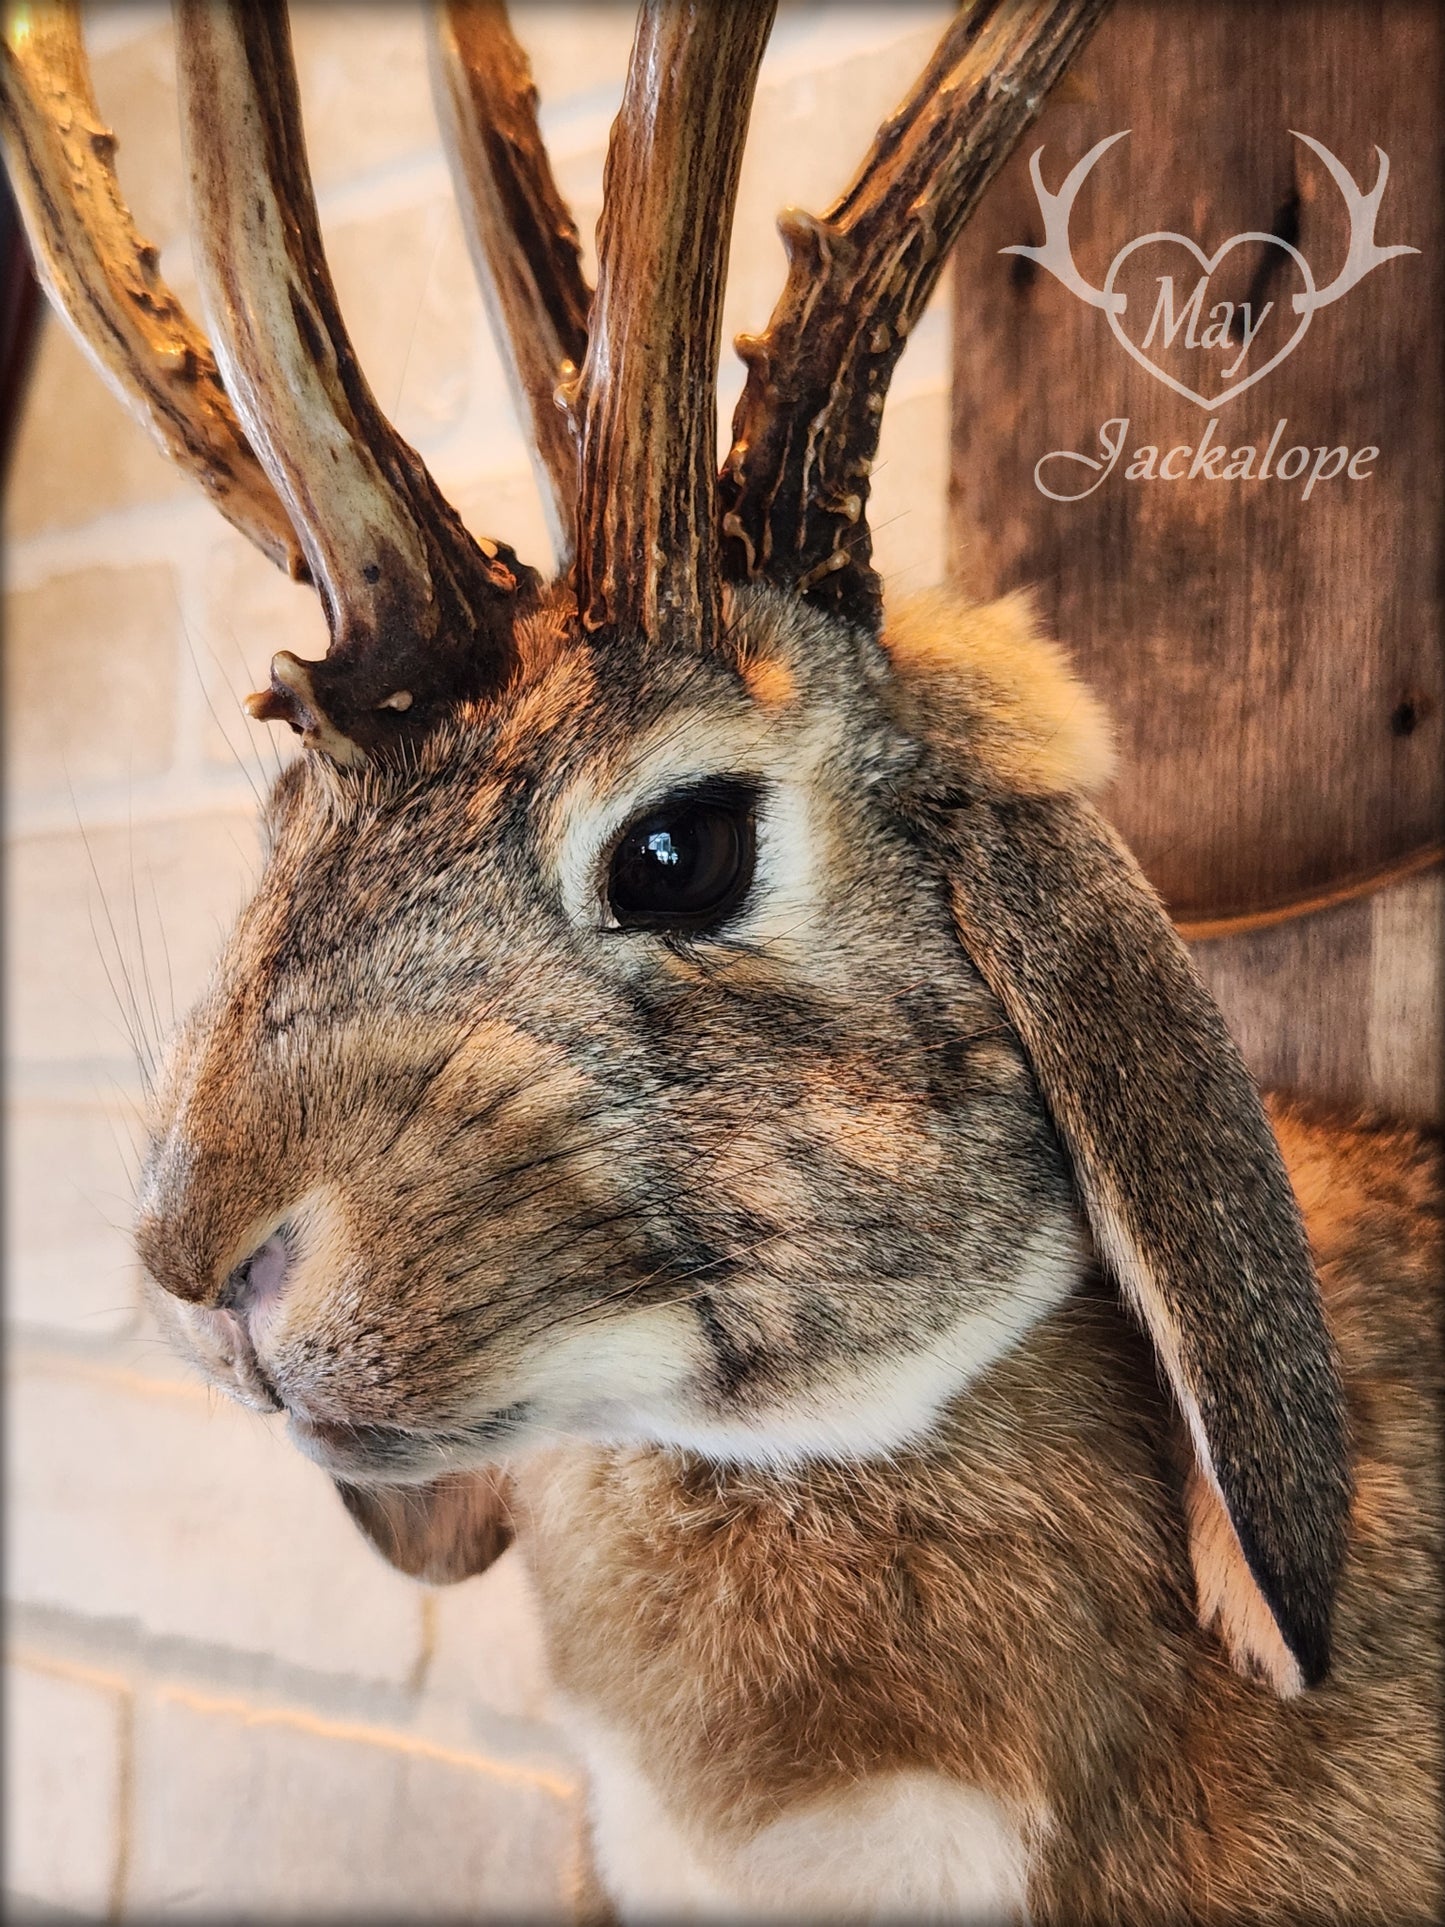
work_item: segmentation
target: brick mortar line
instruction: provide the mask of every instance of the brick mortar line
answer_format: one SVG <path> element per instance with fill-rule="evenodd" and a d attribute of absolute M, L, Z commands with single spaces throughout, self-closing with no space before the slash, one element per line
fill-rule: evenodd
<path fill-rule="evenodd" d="M 114 1671 L 23 1648 L 9 1648 L 4 1656 L 7 1664 L 43 1677 L 103 1692 L 116 1701 L 116 1805 L 111 1846 L 111 1868 L 105 1919 L 118 1921 L 123 1915 L 131 1858 L 134 1809 L 134 1736 L 135 1690 L 133 1681 Z"/>
<path fill-rule="evenodd" d="M 190 1634 L 149 1630 L 135 1617 L 96 1616 L 68 1606 L 11 1599 L 9 1605 L 13 1632 L 8 1657 L 14 1661 L 111 1690 L 152 1690 L 168 1684 L 227 1694 L 258 1704 L 301 1704 L 323 1717 L 399 1726 L 423 1704 L 401 1682 L 353 1672 L 329 1672 L 258 1649 L 209 1643 Z M 520 1732 L 512 1737 L 533 1746 L 549 1728 L 544 1721 L 512 1720 Z M 508 1752 L 507 1735 L 499 1729 L 495 1737 L 499 1751 Z M 98 1651 L 105 1662 L 98 1665 L 89 1655 Z"/>
<path fill-rule="evenodd" d="M 231 778 L 230 765 L 216 763 L 207 752 L 208 725 L 211 721 L 235 752 L 238 778 L 244 783 L 257 811 L 269 785 L 255 766 L 250 768 L 228 734 L 214 706 L 207 669 L 218 669 L 222 634 L 206 635 L 205 577 L 210 573 L 201 555 L 196 554 L 177 563 L 171 571 L 171 589 L 176 618 L 172 672 L 175 699 L 169 774 L 178 787 L 204 789 L 219 773 Z M 223 616 L 221 627 L 239 651 L 234 630 Z M 247 692 L 237 691 L 237 708 L 241 697 Z"/>
<path fill-rule="evenodd" d="M 190 1633 L 152 1630 L 134 1616 L 94 1615 L 60 1603 L 9 1599 L 11 1658 L 25 1656 L 41 1668 L 73 1670 L 107 1689 L 151 1690 L 173 1684 L 258 1704 L 299 1705 L 321 1718 L 401 1730 L 410 1726 L 442 1745 L 463 1737 L 460 1720 L 490 1757 L 516 1763 L 521 1770 L 545 1770 L 560 1760 L 565 1767 L 571 1755 L 564 1727 L 553 1712 L 509 1712 L 464 1689 L 443 1694 L 413 1686 L 415 1663 L 402 1678 L 326 1668 L 282 1657 L 267 1649 L 209 1642 Z M 485 1625 L 478 1625 L 477 1638 L 486 1638 Z"/>
<path fill-rule="evenodd" d="M 133 1682 L 126 1676 L 110 1669 L 68 1660 L 24 1646 L 8 1646 L 5 1653 L 6 1663 L 45 1677 L 85 1686 L 121 1697 L 132 1694 Z"/>
<path fill-rule="evenodd" d="M 424 1692 L 427 1680 L 436 1657 L 438 1645 L 438 1620 L 436 1595 L 430 1591 L 424 1591 L 421 1600 L 419 1638 L 416 1659 L 406 1681 L 406 1689 L 419 1698 Z"/>
<path fill-rule="evenodd" d="M 138 1120 L 146 1096 L 132 1060 L 122 1058 L 54 1059 L 20 1059 L 11 1057 L 4 1065 L 7 1110 L 23 1106 L 40 1109 L 123 1110 Z"/>
<path fill-rule="evenodd" d="M 135 1744 L 135 1700 L 133 1691 L 124 1695 L 119 1711 L 119 1718 L 114 1851 L 106 1918 L 120 1921 L 125 1915 L 133 1853 L 136 1799 Z"/>
<path fill-rule="evenodd" d="M 238 1697 L 209 1694 L 185 1687 L 161 1684 L 155 1688 L 157 1698 L 207 1715 L 232 1718 L 249 1727 L 282 1727 L 317 1737 L 368 1746 L 459 1768 L 507 1783 L 534 1786 L 568 1802 L 579 1792 L 579 1781 L 544 1769 L 499 1760 L 467 1748 L 456 1747 L 396 1728 L 323 1716 L 295 1707 L 263 1707 Z"/>
<path fill-rule="evenodd" d="M 183 568 L 196 558 L 198 548 L 210 550 L 219 538 L 224 543 L 224 525 L 199 491 L 190 487 L 162 499 L 106 509 L 81 523 L 50 527 L 5 539 L 8 592 L 19 593 L 42 586 L 53 578 L 88 568 L 110 568 L 120 571 L 147 565 Z M 487 447 L 504 447 L 518 458 L 502 464 L 489 463 L 476 469 L 477 478 L 515 480 L 532 474 L 521 436 L 512 433 L 503 441 L 494 437 Z M 446 452 L 457 431 L 449 427 L 442 435 L 427 438 L 421 452 L 431 464 Z M 95 378 L 95 393 L 109 407 L 124 408 Z M 257 557 L 257 566 L 272 567 Z M 502 414 L 494 404 L 488 412 Z"/>
<path fill-rule="evenodd" d="M 5 842 L 8 848 L 28 839 L 66 835 L 78 840 L 86 834 L 193 824 L 198 816 L 229 817 L 250 824 L 257 815 L 256 797 L 240 774 L 217 764 L 204 784 L 184 774 L 180 779 L 172 772 L 127 786 L 120 781 L 75 790 L 36 790 L 27 795 L 7 795 Z"/>
<path fill-rule="evenodd" d="M 57 1376 L 104 1384 L 147 1398 L 204 1405 L 208 1410 L 218 1410 L 218 1392 L 201 1381 L 147 1374 L 130 1365 L 42 1343 L 17 1345 L 19 1372 L 35 1376 Z"/>
<path fill-rule="evenodd" d="M 83 523 L 40 530 L 6 541 L 9 593 L 21 593 L 42 587 L 51 580 L 89 568 L 124 570 L 146 566 L 170 566 L 179 574 L 205 566 L 201 553 L 219 532 L 214 510 L 200 496 L 183 495 L 106 510 Z M 448 458 L 460 450 L 494 453 L 505 447 L 509 460 L 468 465 L 470 472 L 453 486 L 484 497 L 489 485 L 502 486 L 532 479 L 531 463 L 506 411 L 506 396 L 481 379 L 470 385 L 485 400 L 439 434 L 426 438 L 422 452 L 431 466 L 448 466 Z M 943 293 L 935 296 L 906 351 L 890 399 L 899 404 L 936 391 L 946 397 L 950 389 Z M 720 372 L 720 396 L 724 404 L 740 390 L 744 370 L 729 358 Z M 485 349 L 469 356 L 473 374 L 486 372 Z M 906 360 L 916 342 L 920 352 L 912 368 Z M 478 439 L 478 425 L 490 423 L 485 442 Z M 119 407 L 112 396 L 107 405 Z"/>
<path fill-rule="evenodd" d="M 139 1686 L 157 1701 L 254 1729 L 277 1728 L 328 1741 L 354 1745 L 456 1768 L 505 1784 L 533 1787 L 567 1803 L 580 1793 L 580 1779 L 569 1774 L 438 1740 L 382 1721 L 335 1716 L 294 1704 L 267 1704 L 241 1694 L 208 1690 L 143 1673 L 136 1679 L 19 1644 L 6 1653 L 6 1663 L 38 1675 L 109 1692 L 133 1708 Z M 128 1868 L 128 1848 L 123 1856 L 118 1846 L 116 1882 Z"/>

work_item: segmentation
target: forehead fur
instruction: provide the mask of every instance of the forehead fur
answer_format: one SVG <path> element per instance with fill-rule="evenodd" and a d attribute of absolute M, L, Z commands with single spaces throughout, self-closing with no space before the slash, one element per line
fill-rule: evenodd
<path fill-rule="evenodd" d="M 452 800 L 472 786 L 559 776 L 585 761 L 596 774 L 615 760 L 619 772 L 638 737 L 663 729 L 670 714 L 700 725 L 703 742 L 708 712 L 749 712 L 783 726 L 805 717 L 829 725 L 858 774 L 898 778 L 922 750 L 955 771 L 979 772 L 1001 790 L 1027 795 L 1100 790 L 1113 770 L 1111 730 L 1103 708 L 1077 677 L 1063 649 L 1041 636 L 1031 599 L 1021 592 L 982 606 L 947 588 L 926 592 L 891 612 L 881 645 L 774 589 L 743 587 L 728 592 L 724 649 L 712 655 L 653 649 L 636 639 L 585 637 L 563 595 L 548 598 L 518 626 L 520 672 L 501 697 L 465 704 L 394 766 L 339 770 L 325 757 L 305 756 L 277 787 L 278 807 L 299 790 L 324 815 L 338 822 L 450 790 Z"/>
<path fill-rule="evenodd" d="M 464 704 L 394 763 L 340 768 L 324 756 L 304 755 L 281 777 L 273 797 L 274 817 L 298 796 L 335 823 L 435 796 L 442 784 L 456 791 L 513 777 L 554 779 L 583 760 L 594 768 L 626 756 L 629 746 L 675 717 L 747 712 L 785 724 L 794 718 L 831 716 L 850 759 L 875 763 L 881 775 L 898 765 L 898 735 L 878 696 L 887 661 L 875 643 L 770 588 L 742 587 L 729 592 L 723 649 L 706 655 L 682 649 L 659 649 L 629 637 L 589 637 L 579 632 L 569 603 L 551 599 L 518 624 L 519 672 L 501 695 Z"/>

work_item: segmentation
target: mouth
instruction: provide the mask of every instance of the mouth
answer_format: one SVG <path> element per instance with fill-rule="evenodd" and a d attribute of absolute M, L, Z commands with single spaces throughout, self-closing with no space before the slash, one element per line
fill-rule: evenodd
<path fill-rule="evenodd" d="M 525 1401 L 446 1432 L 428 1432 L 396 1425 L 316 1420 L 289 1412 L 288 1432 L 297 1449 L 332 1476 L 371 1483 L 420 1483 L 447 1473 L 495 1464 L 498 1446 L 517 1433 L 529 1412 Z"/>

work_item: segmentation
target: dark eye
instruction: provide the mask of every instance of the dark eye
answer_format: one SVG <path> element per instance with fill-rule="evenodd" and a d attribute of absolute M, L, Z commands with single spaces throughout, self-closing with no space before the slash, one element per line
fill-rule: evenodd
<path fill-rule="evenodd" d="M 752 879 L 755 855 L 755 792 L 749 784 L 715 781 L 674 795 L 629 826 L 614 850 L 608 880 L 608 907 L 618 927 L 700 931 L 723 922 L 743 901 Z"/>

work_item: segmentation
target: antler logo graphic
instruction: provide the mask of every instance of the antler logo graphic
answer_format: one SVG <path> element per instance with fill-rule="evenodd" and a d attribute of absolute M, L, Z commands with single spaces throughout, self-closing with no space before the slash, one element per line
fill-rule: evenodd
<path fill-rule="evenodd" d="M 1388 156 L 1377 146 L 1377 179 L 1366 194 L 1334 154 L 1313 137 L 1291 130 L 1325 165 L 1344 197 L 1350 220 L 1350 243 L 1344 263 L 1332 282 L 1318 287 L 1306 257 L 1291 242 L 1276 234 L 1254 231 L 1232 235 L 1209 257 L 1191 237 L 1171 231 L 1156 231 L 1125 243 L 1114 256 L 1101 288 L 1085 280 L 1073 259 L 1068 231 L 1072 207 L 1083 183 L 1102 155 L 1129 133 L 1123 129 L 1100 140 L 1070 170 L 1057 193 L 1047 191 L 1041 173 L 1042 146 L 1030 156 L 1030 173 L 1046 228 L 1043 246 L 1013 245 L 1000 251 L 1036 261 L 1086 304 L 1103 310 L 1120 345 L 1151 375 L 1204 410 L 1218 408 L 1265 377 L 1299 346 L 1316 312 L 1342 297 L 1378 266 L 1395 256 L 1419 253 L 1413 246 L 1378 246 L 1373 233 L 1389 170 Z M 1291 333 L 1268 359 L 1235 381 L 1275 303 L 1267 301 L 1256 314 L 1249 303 L 1217 302 L 1206 310 L 1209 281 L 1231 251 L 1250 244 L 1277 249 L 1287 256 L 1302 284 L 1290 303 L 1298 319 Z M 1130 298 L 1117 284 L 1124 266 L 1142 249 L 1182 247 L 1198 269 L 1191 290 L 1177 300 L 1174 274 L 1157 276 L 1159 291 L 1145 332 L 1137 339 L 1124 326 Z M 1159 364 L 1156 356 L 1180 340 L 1185 348 L 1233 355 L 1219 371 L 1223 389 L 1211 395 L 1201 394 Z"/>

